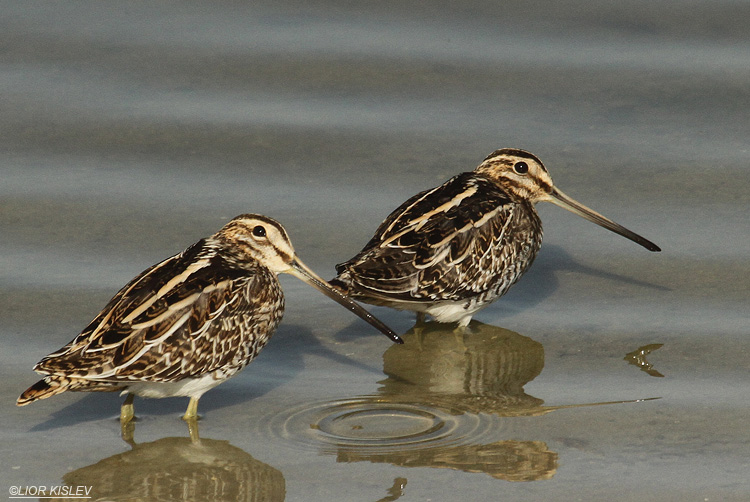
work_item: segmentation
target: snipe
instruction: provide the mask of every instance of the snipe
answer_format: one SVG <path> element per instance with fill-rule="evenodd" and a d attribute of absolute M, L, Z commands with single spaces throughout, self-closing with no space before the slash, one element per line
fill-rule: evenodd
<path fill-rule="evenodd" d="M 360 306 L 334 290 L 299 260 L 283 227 L 274 220 L 260 215 L 246 214 L 235 218 L 212 236 L 199 241 L 184 251 L 147 269 L 119 291 L 93 321 L 70 343 L 41 360 L 33 369 L 46 376 L 18 397 L 19 406 L 66 391 L 121 391 L 128 395 L 121 411 L 121 421 L 127 424 L 133 417 L 133 395 L 155 398 L 177 396 L 191 397 L 184 418 L 189 421 L 197 416 L 198 401 L 204 393 L 237 373 L 250 363 L 267 343 L 284 314 L 284 299 L 277 277 L 278 273 L 289 273 L 308 283 L 365 320 L 396 342 L 402 342 L 395 333 Z"/>
<path fill-rule="evenodd" d="M 466 327 L 474 314 L 504 294 L 526 272 L 538 253 L 542 242 L 542 224 L 534 206 L 538 202 L 551 202 L 631 240 L 651 251 L 661 251 L 655 244 L 572 199 L 555 187 L 546 168 L 536 156 L 523 150 L 506 148 L 493 152 L 474 171 L 459 174 L 441 185 L 413 196 L 388 216 L 365 247 L 352 259 L 336 266 L 338 275 L 330 283 L 340 291 L 364 302 L 417 312 L 419 319 L 428 313 L 439 322 L 456 322 Z"/>

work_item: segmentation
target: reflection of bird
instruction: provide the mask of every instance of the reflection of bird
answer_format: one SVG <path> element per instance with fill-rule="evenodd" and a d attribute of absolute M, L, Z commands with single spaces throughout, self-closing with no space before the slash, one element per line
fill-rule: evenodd
<path fill-rule="evenodd" d="M 542 201 L 551 202 L 630 239 L 652 251 L 660 251 L 658 246 L 568 197 L 555 187 L 547 170 L 537 157 L 525 151 L 506 148 L 493 152 L 473 171 L 457 175 L 440 186 L 415 195 L 389 215 L 359 254 L 336 267 L 338 275 L 330 283 L 350 296 L 366 302 L 430 315 L 440 322 L 458 322 L 461 327 L 467 325 L 473 314 L 507 292 L 532 263 L 541 245 L 543 227 L 533 204 Z"/>
<path fill-rule="evenodd" d="M 545 442 L 504 439 L 486 443 L 460 436 L 461 424 L 472 423 L 472 417 L 484 414 L 500 417 L 527 417 L 544 415 L 555 409 L 543 406 L 543 400 L 527 394 L 523 388 L 541 373 L 544 367 L 544 348 L 539 342 L 507 329 L 472 321 L 470 325 L 471 334 L 462 333 L 437 322 L 419 324 L 403 335 L 404 345 L 388 347 L 383 356 L 383 371 L 387 376 L 372 401 L 379 406 L 402 403 L 418 410 L 441 410 L 457 417 L 453 426 L 457 430 L 442 443 L 429 440 L 432 429 L 422 437 L 412 431 L 411 441 L 394 445 L 366 445 L 357 449 L 350 444 L 337 448 L 336 457 L 338 462 L 359 462 L 388 463 L 396 466 L 443 468 L 475 473 L 485 473 L 495 478 L 510 481 L 530 481 L 553 478 L 557 469 L 558 453 L 550 450 Z M 500 431 L 496 421 L 493 430 Z"/>
<path fill-rule="evenodd" d="M 485 473 L 495 478 L 510 481 L 534 481 L 550 479 L 555 475 L 557 469 L 558 453 L 549 450 L 547 444 L 542 441 L 503 440 L 487 444 L 453 445 L 453 446 L 400 451 L 396 450 L 388 453 L 373 452 L 365 450 L 340 450 L 337 454 L 337 461 L 350 463 L 366 461 L 374 463 L 385 463 L 406 467 L 419 467 L 444 468 L 473 473 Z"/>
<path fill-rule="evenodd" d="M 538 376 L 544 368 L 544 348 L 539 342 L 509 330 L 475 321 L 471 321 L 471 335 L 456 333 L 441 323 L 431 322 L 418 325 L 403 335 L 406 344 L 387 348 L 383 356 L 383 371 L 389 377 L 381 382 L 378 398 L 380 402 L 419 403 L 431 408 L 439 408 L 455 413 L 490 413 L 501 417 L 542 415 L 548 412 L 542 400 L 525 393 L 524 386 Z"/>
<path fill-rule="evenodd" d="M 236 217 L 211 237 L 201 240 L 183 252 L 152 266 L 121 289 L 93 321 L 68 345 L 44 358 L 34 368 L 46 376 L 23 393 L 18 400 L 19 406 L 66 391 L 123 391 L 128 394 L 120 416 L 124 424 L 133 417 L 132 396 L 152 397 L 187 396 L 191 398 L 184 419 L 196 418 L 198 401 L 202 394 L 234 375 L 250 363 L 267 342 L 280 321 L 284 310 L 284 299 L 277 277 L 277 273 L 289 273 L 310 284 L 372 324 L 395 341 L 401 341 L 396 334 L 357 304 L 334 291 L 298 259 L 283 227 L 272 219 L 259 215 L 247 214 Z"/>
<path fill-rule="evenodd" d="M 65 474 L 63 481 L 70 487 L 82 486 L 91 487 L 91 496 L 96 500 L 121 501 L 169 500 L 268 502 L 282 502 L 285 498 L 285 479 L 280 471 L 254 458 L 246 452 L 222 440 L 205 439 L 195 442 L 187 438 L 170 437 L 147 443 L 135 444 L 131 450 L 104 459 L 94 464 Z"/>
<path fill-rule="evenodd" d="M 383 372 L 388 376 L 381 383 L 376 399 L 378 403 L 406 403 L 445 410 L 451 413 L 485 413 L 503 417 L 540 416 L 561 409 L 629 403 L 659 399 L 654 398 L 546 406 L 543 400 L 525 393 L 524 386 L 540 375 L 544 367 L 544 348 L 539 342 L 504 328 L 475 321 L 470 322 L 469 333 L 458 332 L 443 324 L 432 322 L 418 324 L 402 336 L 406 343 L 388 348 L 383 355 Z"/>
<path fill-rule="evenodd" d="M 407 467 L 431 467 L 483 473 L 509 481 L 528 481 L 552 478 L 556 474 L 558 455 L 542 441 L 501 440 L 488 443 L 477 441 L 477 437 L 484 438 L 483 430 L 506 434 L 497 419 L 509 422 L 515 417 L 541 416 L 556 410 L 640 402 L 648 399 L 545 406 L 543 400 L 527 394 L 523 388 L 541 373 L 544 367 L 544 348 L 539 342 L 506 329 L 473 321 L 469 326 L 470 334 L 436 322 L 419 324 L 403 335 L 405 344 L 389 347 L 383 355 L 383 371 L 387 375 L 376 395 L 363 397 L 327 423 L 319 419 L 315 424 L 325 424 L 327 441 L 338 434 L 348 440 L 339 442 L 335 451 L 337 462 L 375 462 Z M 358 417 L 380 416 L 391 409 L 391 417 L 402 417 L 390 426 L 382 421 L 369 421 Z M 344 428 L 356 420 L 363 424 L 364 429 L 351 433 Z"/>

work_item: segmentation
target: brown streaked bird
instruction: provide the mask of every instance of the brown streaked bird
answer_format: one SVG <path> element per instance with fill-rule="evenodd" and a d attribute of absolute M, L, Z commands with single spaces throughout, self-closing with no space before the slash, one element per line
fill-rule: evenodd
<path fill-rule="evenodd" d="M 658 246 L 572 199 L 556 188 L 546 168 L 536 156 L 523 150 L 507 148 L 494 151 L 473 171 L 459 174 L 441 185 L 413 196 L 388 216 L 365 247 L 355 257 L 336 266 L 337 275 L 330 284 L 349 296 L 368 303 L 417 312 L 419 321 L 427 313 L 439 322 L 457 322 L 459 326 L 467 326 L 474 314 L 504 294 L 529 268 L 541 247 L 542 225 L 535 208 L 536 202 L 550 202 L 631 240 L 651 251 L 661 251 Z"/>
<path fill-rule="evenodd" d="M 399 344 L 400 337 L 356 303 L 337 292 L 299 260 L 283 227 L 274 220 L 260 215 L 244 214 L 233 219 L 214 235 L 199 241 L 184 251 L 147 269 L 119 291 L 93 321 L 70 343 L 41 360 L 33 369 L 45 377 L 25 391 L 17 400 L 19 406 L 66 391 L 121 391 L 128 395 L 121 411 L 121 421 L 127 424 L 133 417 L 133 395 L 155 398 L 177 396 L 191 397 L 183 419 L 196 419 L 199 398 L 207 391 L 236 374 L 252 361 L 268 341 L 283 316 L 284 299 L 276 274 L 289 273 L 311 285 L 359 316 Z"/>

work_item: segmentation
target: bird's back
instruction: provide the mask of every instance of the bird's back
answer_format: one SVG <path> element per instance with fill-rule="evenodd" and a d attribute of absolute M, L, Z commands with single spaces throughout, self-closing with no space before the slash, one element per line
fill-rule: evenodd
<path fill-rule="evenodd" d="M 119 291 L 93 321 L 73 340 L 63 348 L 40 361 L 34 369 L 41 373 L 105 382 L 150 381 L 174 381 L 224 369 L 233 373 L 245 366 L 265 343 L 283 314 L 283 297 L 275 274 L 260 266 L 253 268 L 233 267 L 202 240 L 185 251 L 149 268 Z"/>
<path fill-rule="evenodd" d="M 515 199 L 494 182 L 474 172 L 468 172 L 456 176 L 439 187 L 419 193 L 397 208 L 379 227 L 374 236 L 354 258 L 337 266 L 338 276 L 331 282 L 353 296 L 372 303 L 410 309 L 407 304 L 447 301 L 458 302 L 472 300 L 491 301 L 505 292 L 531 264 L 541 245 L 541 223 L 532 204 L 527 201 Z"/>

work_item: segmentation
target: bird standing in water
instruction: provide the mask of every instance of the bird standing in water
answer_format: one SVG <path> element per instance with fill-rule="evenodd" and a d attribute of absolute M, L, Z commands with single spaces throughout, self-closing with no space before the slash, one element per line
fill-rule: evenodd
<path fill-rule="evenodd" d="M 507 292 L 531 265 L 541 247 L 542 225 L 534 205 L 542 201 L 551 202 L 631 240 L 651 251 L 661 251 L 655 244 L 575 201 L 556 188 L 546 168 L 536 156 L 523 150 L 506 148 L 493 152 L 473 171 L 459 174 L 441 185 L 413 196 L 388 216 L 365 247 L 352 259 L 336 266 L 337 274 L 330 284 L 345 294 L 368 303 L 417 312 L 420 320 L 428 313 L 438 322 L 458 322 L 459 327 L 468 325 L 473 315 Z"/>
<path fill-rule="evenodd" d="M 17 400 L 19 406 L 66 391 L 120 391 L 129 394 L 120 412 L 123 425 L 133 418 L 133 395 L 155 398 L 177 396 L 191 397 L 184 418 L 187 422 L 196 418 L 198 401 L 204 393 L 237 373 L 252 361 L 268 341 L 283 315 L 285 301 L 276 274 L 289 273 L 311 285 L 364 319 L 396 342 L 402 342 L 395 333 L 360 306 L 334 290 L 299 260 L 283 227 L 274 220 L 260 215 L 246 214 L 233 219 L 213 236 L 201 240 L 184 251 L 147 269 L 118 292 L 92 322 L 70 343 L 41 360 L 34 369 L 45 377 L 25 391 Z"/>

